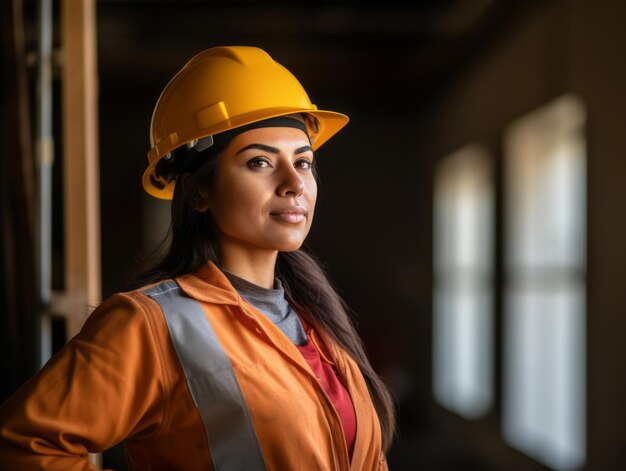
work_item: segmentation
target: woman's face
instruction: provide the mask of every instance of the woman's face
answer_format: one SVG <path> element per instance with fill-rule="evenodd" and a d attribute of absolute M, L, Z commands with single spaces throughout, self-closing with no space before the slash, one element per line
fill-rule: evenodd
<path fill-rule="evenodd" d="M 307 136 L 300 129 L 285 127 L 254 129 L 236 136 L 219 158 L 211 187 L 202 194 L 206 208 L 211 214 L 216 226 L 218 242 L 222 251 L 226 247 L 235 247 L 249 251 L 261 250 L 270 251 L 292 251 L 300 248 L 308 233 L 312 222 L 317 194 L 317 186 L 312 167 L 314 155 Z"/>

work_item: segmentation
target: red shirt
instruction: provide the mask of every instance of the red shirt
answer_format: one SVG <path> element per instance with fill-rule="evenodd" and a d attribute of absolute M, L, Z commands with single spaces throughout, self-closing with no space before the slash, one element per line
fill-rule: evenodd
<path fill-rule="evenodd" d="M 339 416 L 343 427 L 346 443 L 350 456 L 352 456 L 356 433 L 356 418 L 352 400 L 347 389 L 340 380 L 337 371 L 333 366 L 322 359 L 319 352 L 314 343 L 309 340 L 307 344 L 302 346 L 296 346 L 299 350 L 324 389 L 335 408 Z M 308 334 L 311 328 L 303 321 L 303 325 Z"/>

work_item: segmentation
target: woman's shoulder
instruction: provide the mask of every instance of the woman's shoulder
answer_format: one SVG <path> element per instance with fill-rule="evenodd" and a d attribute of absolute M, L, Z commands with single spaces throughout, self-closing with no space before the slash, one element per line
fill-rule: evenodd
<path fill-rule="evenodd" d="M 148 306 L 155 304 L 151 300 L 154 296 L 155 293 L 170 290 L 174 287 L 178 287 L 176 280 L 171 278 L 167 278 L 152 282 L 136 287 L 113 294 L 103 301 L 102 305 L 113 303 L 130 303 L 136 308 L 140 308 L 144 309 Z"/>
<path fill-rule="evenodd" d="M 165 280 L 128 291 L 118 292 L 105 299 L 90 315 L 83 326 L 83 330 L 92 330 L 105 331 L 112 330 L 119 334 L 122 330 L 128 332 L 135 330 L 155 330 L 160 323 L 159 317 L 160 311 L 159 306 L 145 291 L 155 288 L 168 280 Z"/>

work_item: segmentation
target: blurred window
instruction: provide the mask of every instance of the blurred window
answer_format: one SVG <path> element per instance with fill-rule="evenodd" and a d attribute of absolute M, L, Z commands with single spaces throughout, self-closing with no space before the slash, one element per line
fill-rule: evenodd
<path fill-rule="evenodd" d="M 505 440 L 515 447 L 552 468 L 559 470 L 579 469 L 585 462 L 585 325 L 586 168 L 584 127 L 585 113 L 582 105 L 575 97 L 565 96 L 514 122 L 505 133 L 505 262 L 503 408 L 503 429 Z"/>
<path fill-rule="evenodd" d="M 436 173 L 434 195 L 434 319 L 433 384 L 435 397 L 441 405 L 467 418 L 476 418 L 485 414 L 491 406 L 493 397 L 492 352 L 493 317 L 492 310 L 493 190 L 490 160 L 484 149 L 477 146 L 468 146 L 443 159 Z"/>

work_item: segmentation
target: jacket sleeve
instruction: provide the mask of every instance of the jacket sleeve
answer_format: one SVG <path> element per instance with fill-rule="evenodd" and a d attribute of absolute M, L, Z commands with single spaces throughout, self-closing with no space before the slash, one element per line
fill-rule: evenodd
<path fill-rule="evenodd" d="M 16 391 L 0 408 L 0 469 L 21 470 L 83 470 L 94 469 L 88 462 L 88 453 L 103 451 L 128 437 L 143 438 L 157 434 L 163 421 L 164 384 L 159 353 L 146 312 L 138 301 L 130 295 L 120 294 L 109 298 L 88 319 L 80 332 L 32 378 Z"/>

